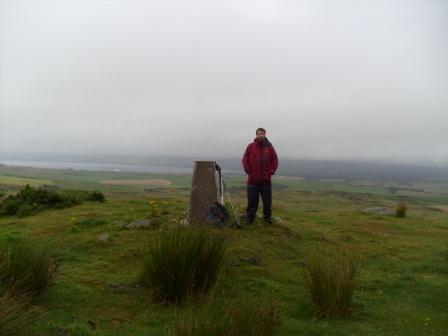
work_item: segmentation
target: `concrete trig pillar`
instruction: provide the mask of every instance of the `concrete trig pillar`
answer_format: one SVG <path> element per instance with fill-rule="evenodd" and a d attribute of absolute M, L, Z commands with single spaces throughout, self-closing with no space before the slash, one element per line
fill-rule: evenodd
<path fill-rule="evenodd" d="M 206 215 L 207 211 L 213 203 L 218 201 L 218 192 L 215 161 L 195 161 L 195 165 L 193 173 L 189 207 L 187 219 L 188 224 L 203 223 L 206 219 Z"/>

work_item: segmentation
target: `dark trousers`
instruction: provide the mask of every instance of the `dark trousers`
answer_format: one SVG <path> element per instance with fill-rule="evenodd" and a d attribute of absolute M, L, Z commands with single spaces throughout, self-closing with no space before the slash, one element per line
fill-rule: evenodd
<path fill-rule="evenodd" d="M 248 205 L 246 210 L 247 220 L 249 221 L 253 221 L 258 207 L 259 200 L 259 196 L 261 196 L 263 204 L 263 215 L 264 219 L 270 219 L 272 211 L 271 209 L 272 203 L 272 191 L 271 184 L 261 185 L 263 184 L 252 185 L 254 184 L 247 184 L 247 191 Z"/>

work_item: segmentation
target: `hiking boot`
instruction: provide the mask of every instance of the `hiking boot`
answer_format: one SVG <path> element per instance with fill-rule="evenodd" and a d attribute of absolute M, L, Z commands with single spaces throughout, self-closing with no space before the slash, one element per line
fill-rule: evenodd
<path fill-rule="evenodd" d="M 270 218 L 265 218 L 263 219 L 266 224 L 272 224 L 272 219 Z"/>

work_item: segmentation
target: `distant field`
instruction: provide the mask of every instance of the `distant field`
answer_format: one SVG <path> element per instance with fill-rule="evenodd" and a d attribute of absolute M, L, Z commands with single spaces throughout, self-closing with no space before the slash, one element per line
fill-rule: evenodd
<path fill-rule="evenodd" d="M 10 176 L 0 175 L 0 185 L 1 185 L 24 186 L 28 184 L 33 187 L 41 186 L 46 185 L 53 185 L 54 183 L 53 181 L 49 180 L 40 179 L 32 178 L 26 178 L 14 176 Z"/>
<path fill-rule="evenodd" d="M 275 179 L 278 181 L 304 181 L 305 179 L 304 177 L 298 176 L 275 176 Z"/>
<path fill-rule="evenodd" d="M 117 179 L 115 180 L 106 180 L 100 181 L 101 184 L 116 185 L 128 185 L 147 186 L 169 186 L 173 183 L 171 181 L 164 179 Z"/>
<path fill-rule="evenodd" d="M 49 169 L 11 166 L 0 166 L 0 174 L 6 176 L 51 181 L 56 187 L 71 189 L 86 189 L 97 190 L 105 192 L 143 192 L 145 188 L 152 187 L 163 187 L 178 188 L 189 187 L 191 184 L 191 175 L 177 175 L 158 174 L 138 173 L 117 172 L 107 171 L 79 171 L 68 169 Z M 145 183 L 136 182 L 136 184 L 130 180 L 146 180 Z M 150 180 L 161 181 L 167 181 L 162 183 L 149 183 Z M 116 181 L 118 180 L 126 183 L 117 182 L 107 183 L 103 183 L 103 181 Z"/>
<path fill-rule="evenodd" d="M 27 181 L 34 183 L 30 185 L 49 184 L 62 188 L 99 190 L 105 192 L 141 193 L 153 188 L 189 188 L 191 184 L 191 175 L 185 174 L 174 175 L 170 174 L 131 173 L 125 172 L 78 171 L 69 169 L 47 169 L 7 166 L 0 166 L 0 175 L 10 183 L 0 183 L 4 185 L 25 185 Z M 273 183 L 280 190 L 315 192 L 336 192 L 374 195 L 393 198 L 415 199 L 431 204 L 448 204 L 448 182 L 437 183 L 425 182 L 408 182 L 404 184 L 391 181 L 367 180 L 324 179 L 316 180 L 307 180 L 300 176 L 273 176 Z M 227 186 L 241 190 L 245 188 L 246 177 L 242 175 L 224 176 Z"/>
<path fill-rule="evenodd" d="M 429 207 L 430 209 L 434 209 L 439 210 L 443 212 L 448 212 L 448 204 L 434 204 Z"/>

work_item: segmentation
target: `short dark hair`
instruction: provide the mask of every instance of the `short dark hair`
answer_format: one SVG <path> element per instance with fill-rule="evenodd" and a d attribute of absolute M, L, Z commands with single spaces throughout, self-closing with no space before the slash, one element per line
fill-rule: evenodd
<path fill-rule="evenodd" d="M 256 134 L 259 130 L 260 131 L 264 133 L 266 133 L 266 130 L 263 128 L 259 128 L 256 130 Z"/>

